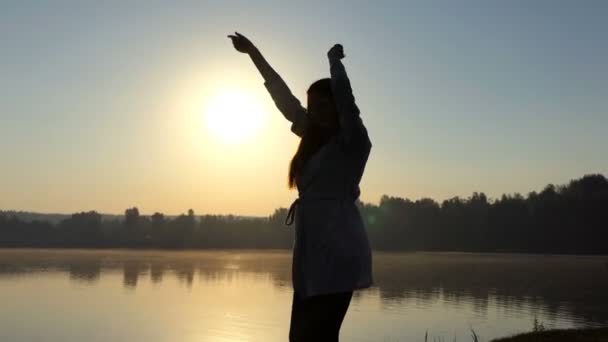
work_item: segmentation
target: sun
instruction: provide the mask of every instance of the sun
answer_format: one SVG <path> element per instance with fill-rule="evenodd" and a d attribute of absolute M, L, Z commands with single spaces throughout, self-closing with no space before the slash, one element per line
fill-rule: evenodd
<path fill-rule="evenodd" d="M 223 142 L 231 144 L 238 144 L 250 141 L 259 131 L 262 126 L 264 118 L 264 113 L 258 100 L 253 95 L 241 90 L 235 89 L 224 89 L 211 98 L 206 107 L 205 113 L 207 130 L 216 138 Z"/>

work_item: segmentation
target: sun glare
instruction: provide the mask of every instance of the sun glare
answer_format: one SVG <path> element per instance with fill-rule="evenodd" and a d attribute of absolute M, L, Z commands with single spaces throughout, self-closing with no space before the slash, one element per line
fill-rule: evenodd
<path fill-rule="evenodd" d="M 228 89 L 220 92 L 211 99 L 206 108 L 206 123 L 208 131 L 216 138 L 223 142 L 233 144 L 246 142 L 252 139 L 260 129 L 262 125 L 264 117 L 262 108 L 258 100 L 252 95 L 240 90 L 232 89 Z"/>

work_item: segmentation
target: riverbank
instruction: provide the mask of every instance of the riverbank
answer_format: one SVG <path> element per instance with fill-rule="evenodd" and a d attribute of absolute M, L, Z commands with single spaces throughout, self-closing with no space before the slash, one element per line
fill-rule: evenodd
<path fill-rule="evenodd" d="M 492 340 L 492 342 L 567 342 L 608 342 L 608 328 L 599 328 L 595 329 L 570 329 L 550 330 L 526 333 L 516 335 Z"/>

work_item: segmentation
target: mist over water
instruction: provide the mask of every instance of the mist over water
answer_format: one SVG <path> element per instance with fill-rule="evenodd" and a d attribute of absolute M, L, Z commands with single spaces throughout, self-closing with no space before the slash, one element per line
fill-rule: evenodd
<path fill-rule="evenodd" d="M 2 249 L 0 253 L 0 341 L 283 341 L 287 339 L 291 300 L 291 253 L 287 251 L 223 250 L 207 251 L 46 250 Z M 441 336 L 448 340 L 469 340 L 471 326 L 483 340 L 530 330 L 535 317 L 548 328 L 561 328 L 606 325 L 608 319 L 608 256 L 588 256 L 441 253 L 374 253 L 375 286 L 370 289 L 356 292 L 342 329 L 341 337 L 347 341 L 396 341 L 423 340 L 426 330 L 432 336 Z"/>

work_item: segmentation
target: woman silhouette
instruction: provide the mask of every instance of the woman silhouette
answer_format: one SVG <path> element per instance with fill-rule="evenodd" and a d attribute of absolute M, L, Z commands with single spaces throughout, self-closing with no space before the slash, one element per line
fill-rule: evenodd
<path fill-rule="evenodd" d="M 228 35 L 237 51 L 248 54 L 264 79 L 264 84 L 280 112 L 291 122 L 291 131 L 301 138 L 298 148 L 290 163 L 288 182 L 290 188 L 297 187 L 299 196 L 290 207 L 285 223 L 289 225 L 295 220 L 295 237 L 292 268 L 293 295 L 289 341 L 338 341 L 340 327 L 350 303 L 354 290 L 370 287 L 372 283 L 371 251 L 366 231 L 356 203 L 360 193 L 359 185 L 371 148 L 371 143 L 360 116 L 345 69 L 341 61 L 344 56 L 342 45 L 336 44 L 328 52 L 331 78 L 320 79 L 312 84 L 307 91 L 307 109 L 303 108 L 281 77 L 269 64 L 251 41 L 236 31 L 234 35 Z"/>

